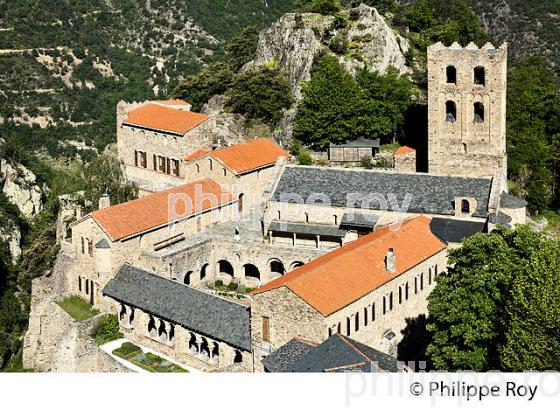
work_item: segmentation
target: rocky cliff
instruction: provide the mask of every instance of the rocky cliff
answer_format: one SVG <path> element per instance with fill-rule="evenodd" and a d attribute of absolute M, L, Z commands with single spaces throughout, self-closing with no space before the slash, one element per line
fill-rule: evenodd
<path fill-rule="evenodd" d="M 329 53 L 337 58 L 349 72 L 355 74 L 356 70 L 367 65 L 370 69 L 383 72 L 390 66 L 394 66 L 404 74 L 411 70 L 406 64 L 405 54 L 409 48 L 408 42 L 388 25 L 385 19 L 374 8 L 361 4 L 360 6 L 343 12 L 345 17 L 343 21 L 333 16 L 326 16 L 310 13 L 299 14 L 291 13 L 284 16 L 260 33 L 255 59 L 243 67 L 246 69 L 263 66 L 275 62 L 287 73 L 296 101 L 301 101 L 301 82 L 310 80 L 314 60 L 322 53 Z M 297 110 L 297 106 L 285 113 L 276 135 L 277 139 L 286 143 L 291 139 L 292 125 Z"/>

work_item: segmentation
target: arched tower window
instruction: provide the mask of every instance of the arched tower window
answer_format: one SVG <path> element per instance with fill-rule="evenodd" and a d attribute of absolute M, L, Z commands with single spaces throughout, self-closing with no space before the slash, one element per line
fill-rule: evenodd
<path fill-rule="evenodd" d="M 457 116 L 457 112 L 456 103 L 453 101 L 447 101 L 446 104 L 446 122 L 455 123 L 456 121 Z"/>
<path fill-rule="evenodd" d="M 455 67 L 453 66 L 448 66 L 446 69 L 446 73 L 447 83 L 450 84 L 457 84 L 457 72 Z"/>
<path fill-rule="evenodd" d="M 479 85 L 485 85 L 485 68 L 480 66 L 474 68 L 474 84 Z"/>
<path fill-rule="evenodd" d="M 485 119 L 485 109 L 483 103 L 479 102 L 475 102 L 477 103 L 474 103 L 474 122 L 477 123 L 484 123 Z"/>

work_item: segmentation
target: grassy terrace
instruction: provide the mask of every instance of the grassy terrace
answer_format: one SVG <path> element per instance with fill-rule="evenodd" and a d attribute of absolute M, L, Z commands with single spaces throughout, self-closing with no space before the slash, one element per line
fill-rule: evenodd
<path fill-rule="evenodd" d="M 69 314 L 77 321 L 82 321 L 90 318 L 97 315 L 99 312 L 98 310 L 93 308 L 92 306 L 79 296 L 73 295 L 74 296 L 69 296 L 60 301 L 57 302 L 59 306 L 63 309 Z"/>
<path fill-rule="evenodd" d="M 124 342 L 120 347 L 113 350 L 113 354 L 126 360 L 150 372 L 159 373 L 172 373 L 176 372 L 187 373 L 187 370 L 156 355 L 151 353 L 144 353 L 140 347 L 129 342 Z"/>

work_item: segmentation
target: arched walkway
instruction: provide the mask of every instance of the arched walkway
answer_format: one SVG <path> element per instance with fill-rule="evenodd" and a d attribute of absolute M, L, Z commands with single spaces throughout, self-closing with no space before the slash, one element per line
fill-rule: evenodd
<path fill-rule="evenodd" d="M 260 280 L 260 273 L 258 269 L 255 265 L 251 264 L 247 264 L 243 266 L 244 274 L 245 278 L 253 278 L 259 280 Z"/>
<path fill-rule="evenodd" d="M 225 274 L 231 276 L 233 279 L 234 275 L 234 269 L 232 265 L 226 260 L 219 260 L 218 263 L 218 273 L 221 274 Z"/>
<path fill-rule="evenodd" d="M 270 259 L 268 263 L 270 269 L 270 273 L 273 275 L 282 275 L 285 273 L 285 269 L 283 263 L 278 259 Z"/>
<path fill-rule="evenodd" d="M 208 269 L 209 264 L 204 264 L 201 269 L 200 274 L 200 280 L 202 280 L 206 277 Z"/>
<path fill-rule="evenodd" d="M 185 276 L 183 281 L 185 285 L 190 285 L 192 280 L 193 271 L 188 271 Z"/>

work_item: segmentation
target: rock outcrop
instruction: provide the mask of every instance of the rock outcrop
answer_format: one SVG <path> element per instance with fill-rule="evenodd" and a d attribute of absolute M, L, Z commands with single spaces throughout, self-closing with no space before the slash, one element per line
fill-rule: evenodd
<path fill-rule="evenodd" d="M 35 174 L 21 164 L 14 163 L 6 159 L 0 159 L 0 182 L 3 186 L 2 191 L 6 196 L 10 202 L 17 206 L 22 214 L 27 218 L 31 218 L 43 210 L 43 192 L 37 183 Z"/>
<path fill-rule="evenodd" d="M 347 70 L 353 74 L 366 65 L 373 70 L 383 72 L 390 66 L 397 68 L 403 74 L 411 71 L 406 64 L 405 54 L 409 48 L 407 40 L 394 31 L 375 8 L 362 4 L 355 9 L 343 11 L 347 17 L 346 23 L 340 24 L 334 16 L 326 16 L 310 13 L 299 14 L 291 13 L 285 15 L 267 29 L 261 31 L 255 58 L 243 68 L 247 69 L 264 66 L 273 62 L 277 64 L 287 73 L 296 101 L 301 101 L 301 83 L 310 79 L 314 61 L 320 53 L 328 53 L 336 57 Z M 276 139 L 285 144 L 291 139 L 293 120 L 297 113 L 297 105 L 285 113 L 278 131 L 275 135 Z"/>
<path fill-rule="evenodd" d="M 77 322 L 61 308 L 56 303 L 64 291 L 64 273 L 72 262 L 72 257 L 64 252 L 60 252 L 51 277 L 41 277 L 33 280 L 32 286 L 31 309 L 29 319 L 29 324 L 24 341 L 23 360 L 24 366 L 42 372 L 125 372 L 130 371 L 100 349 L 89 335 L 98 320 L 98 316 L 82 322 Z"/>
<path fill-rule="evenodd" d="M 21 244 L 21 231 L 17 223 L 9 218 L 1 208 L 0 211 L 0 219 L 2 222 L 0 226 L 0 239 L 8 244 L 12 262 L 15 264 L 20 257 L 22 253 Z"/>

